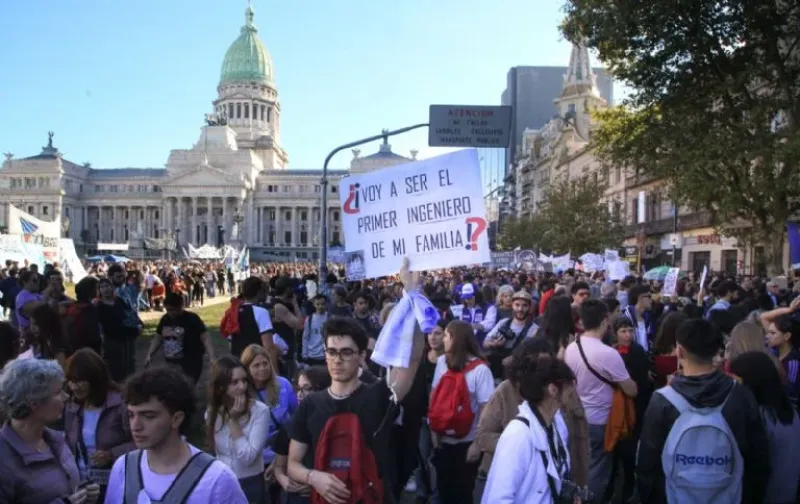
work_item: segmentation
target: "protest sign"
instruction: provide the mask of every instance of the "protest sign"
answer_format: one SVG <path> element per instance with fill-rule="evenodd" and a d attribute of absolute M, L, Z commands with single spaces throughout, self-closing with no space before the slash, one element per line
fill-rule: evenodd
<path fill-rule="evenodd" d="M 680 270 L 679 268 L 670 268 L 667 273 L 664 279 L 664 283 L 660 294 L 664 297 L 669 297 L 675 295 L 677 291 L 677 284 L 679 276 Z"/>
<path fill-rule="evenodd" d="M 65 275 L 71 283 L 76 284 L 81 280 L 87 276 L 87 272 L 80 261 L 76 253 L 73 240 L 71 239 L 60 239 L 59 244 L 61 261 L 61 265 Z"/>
<path fill-rule="evenodd" d="M 501 268 L 513 268 L 515 264 L 516 255 L 516 251 L 496 251 L 491 253 L 491 267 L 498 269 Z"/>
<path fill-rule="evenodd" d="M 372 278 L 394 274 L 400 269 L 404 257 L 408 256 L 411 270 L 418 271 L 491 262 L 478 156 L 476 149 L 463 150 L 424 160 L 348 177 L 341 179 L 339 188 L 345 244 L 345 262 L 357 265 L 360 275 L 363 267 L 363 278 Z"/>
<path fill-rule="evenodd" d="M 60 217 L 51 222 L 42 221 L 23 211 L 13 205 L 9 204 L 8 213 L 8 228 L 9 234 L 22 236 L 25 243 L 32 245 L 41 245 L 45 260 L 50 263 L 55 262 L 59 260 L 59 241 L 61 234 L 61 230 Z"/>

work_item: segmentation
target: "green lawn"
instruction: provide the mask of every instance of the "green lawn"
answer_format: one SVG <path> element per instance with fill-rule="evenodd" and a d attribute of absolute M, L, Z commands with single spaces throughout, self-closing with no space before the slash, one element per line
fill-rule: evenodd
<path fill-rule="evenodd" d="M 229 353 L 227 341 L 222 338 L 219 333 L 219 324 L 226 309 L 230 305 L 227 303 L 220 303 L 209 307 L 194 309 L 204 322 L 211 334 L 217 356 Z M 197 387 L 197 414 L 191 430 L 187 437 L 192 444 L 201 448 L 206 448 L 203 417 L 206 403 L 206 384 L 208 379 L 209 363 L 206 355 L 203 373 Z M 137 340 L 137 355 L 136 360 L 138 366 L 143 363 L 153 336 L 158 325 L 159 319 L 145 321 L 143 335 Z M 163 363 L 163 357 L 160 351 L 153 358 L 153 363 Z"/>

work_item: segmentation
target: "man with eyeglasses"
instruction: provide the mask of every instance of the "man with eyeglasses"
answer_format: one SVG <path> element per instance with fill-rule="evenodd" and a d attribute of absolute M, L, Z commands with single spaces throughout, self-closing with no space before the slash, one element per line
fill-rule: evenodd
<path fill-rule="evenodd" d="M 391 471 L 390 440 L 397 406 L 409 392 L 421 360 L 424 347 L 424 336 L 417 325 L 414 337 L 413 351 L 408 368 L 392 368 L 390 378 L 366 385 L 361 379 L 361 361 L 367 349 L 368 337 L 362 325 L 352 317 L 333 317 L 326 322 L 323 331 L 326 364 L 333 383 L 326 390 L 310 394 L 300 405 L 294 415 L 290 432 L 291 438 L 288 461 L 288 475 L 294 481 L 309 485 L 328 502 L 347 502 L 353 492 L 355 498 L 363 491 L 382 487 L 382 502 L 394 502 L 392 489 L 398 483 L 390 480 Z M 337 435 L 348 436 L 353 445 L 363 448 L 340 454 L 332 453 L 337 448 L 329 441 Z M 420 288 L 418 276 L 409 274 L 407 261 L 400 273 L 402 284 L 410 291 Z M 364 474 L 370 474 L 372 469 L 377 469 L 377 481 L 369 481 L 369 488 L 358 484 Z M 350 429 L 328 433 L 347 424 Z M 355 477 L 344 477 L 350 471 L 359 471 Z M 349 486 L 342 479 L 349 481 Z"/>

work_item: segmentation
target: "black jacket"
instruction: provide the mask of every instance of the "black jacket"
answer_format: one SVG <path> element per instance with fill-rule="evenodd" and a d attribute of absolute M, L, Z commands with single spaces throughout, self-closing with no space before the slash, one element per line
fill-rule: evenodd
<path fill-rule="evenodd" d="M 735 383 L 731 377 L 719 371 L 706 375 L 692 377 L 676 376 L 670 385 L 695 407 L 712 407 L 720 405 L 731 394 L 722 412 L 736 440 L 744 461 L 743 492 L 743 503 L 762 502 L 769 474 L 767 446 L 767 440 L 758 407 L 752 394 L 746 387 Z M 660 394 L 654 393 L 646 411 L 638 450 L 636 474 L 641 501 L 650 504 L 666 503 L 665 480 L 661 460 L 662 452 L 668 435 L 678 415 L 677 409 Z"/>

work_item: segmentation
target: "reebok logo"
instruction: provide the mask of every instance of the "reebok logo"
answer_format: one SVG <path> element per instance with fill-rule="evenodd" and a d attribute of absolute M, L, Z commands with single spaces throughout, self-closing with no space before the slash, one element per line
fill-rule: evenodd
<path fill-rule="evenodd" d="M 675 462 L 679 464 L 688 465 L 715 466 L 713 465 L 726 466 L 732 463 L 732 460 L 730 456 L 720 457 L 715 457 L 699 455 L 694 456 L 682 454 L 675 454 Z"/>

